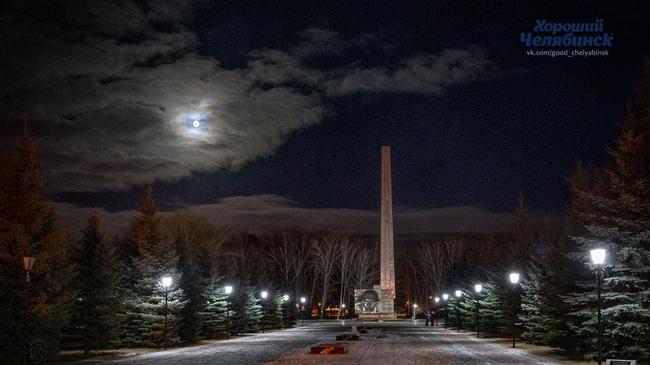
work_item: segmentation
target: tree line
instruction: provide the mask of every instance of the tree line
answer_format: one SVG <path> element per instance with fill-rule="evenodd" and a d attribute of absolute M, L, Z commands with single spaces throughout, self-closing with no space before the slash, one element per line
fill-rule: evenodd
<path fill-rule="evenodd" d="M 21 362 L 25 341 L 42 340 L 51 358 L 62 348 L 77 348 L 89 352 L 121 346 L 163 346 L 293 325 L 300 316 L 324 317 L 328 306 L 354 308 L 354 288 L 369 288 L 378 283 L 378 252 L 376 243 L 354 237 L 321 233 L 281 232 L 260 236 L 236 232 L 184 210 L 161 215 L 152 185 L 147 187 L 138 204 L 127 235 L 115 238 L 105 231 L 99 216 L 89 216 L 79 240 L 71 240 L 68 229 L 57 221 L 52 203 L 47 201 L 35 147 L 27 132 L 11 157 L 3 159 L 0 182 L 0 356 L 9 363 Z M 609 159 L 601 166 L 577 166 L 569 181 L 572 195 L 565 222 L 558 224 L 533 219 L 523 195 L 516 200 L 511 231 L 477 235 L 442 235 L 418 243 L 401 243 L 396 247 L 397 309 L 404 314 L 417 302 L 421 309 L 433 308 L 451 325 L 476 330 L 475 312 L 477 305 L 481 313 L 480 331 L 487 336 L 516 336 L 530 342 L 560 348 L 572 357 L 593 358 L 596 344 L 596 282 L 588 254 L 592 247 L 605 247 L 608 253 L 603 284 L 603 348 L 605 356 L 650 359 L 650 67 L 645 67 L 637 96 L 627 109 L 616 144 L 607 149 Z M 22 263 L 25 256 L 36 258 L 27 282 Z M 513 270 L 523 275 L 520 284 L 513 287 L 506 278 Z M 434 297 L 449 294 L 448 302 L 436 304 Z M 472 290 L 476 282 L 485 288 L 479 295 Z M 162 285 L 163 276 L 172 279 L 169 288 Z M 226 284 L 233 287 L 233 293 L 225 293 Z"/>
<path fill-rule="evenodd" d="M 650 64 L 646 64 L 636 98 L 629 104 L 620 126 L 621 132 L 613 146 L 607 148 L 608 159 L 600 166 L 585 167 L 579 164 L 569 179 L 572 197 L 564 223 L 534 222 L 522 195 L 514 208 L 514 219 L 511 232 L 479 237 L 448 237 L 422 243 L 407 250 L 399 267 L 405 268 L 402 287 L 408 288 L 404 300 L 425 304 L 424 308 L 432 308 L 448 320 L 448 324 L 470 330 L 477 330 L 476 309 L 480 310 L 480 330 L 485 336 L 520 337 L 528 342 L 560 348 L 569 357 L 593 359 L 596 355 L 598 333 L 596 268 L 590 259 L 590 249 L 606 248 L 607 256 L 603 269 L 602 298 L 602 357 L 650 360 Z M 515 286 L 507 280 L 510 271 L 522 274 L 522 281 Z M 436 303 L 428 298 L 449 293 L 449 301 Z M 476 283 L 483 284 L 483 291 L 478 295 L 473 288 Z M 461 297 L 454 296 L 456 290 L 461 290 Z"/>
<path fill-rule="evenodd" d="M 72 240 L 67 228 L 57 221 L 53 205 L 46 200 L 35 146 L 27 132 L 21 140 L 14 156 L 4 161 L 0 192 L 2 207 L 0 214 L 0 279 L 2 291 L 0 334 L 3 346 L 0 355 L 11 363 L 21 363 L 25 347 L 36 341 L 44 343 L 50 359 L 62 349 L 79 349 L 87 353 L 118 347 L 164 347 L 239 334 L 293 326 L 300 316 L 310 316 L 312 307 L 318 309 L 317 316 L 322 318 L 328 305 L 339 307 L 342 302 L 353 309 L 353 288 L 372 286 L 377 277 L 376 251 L 373 245 L 352 237 L 322 233 L 313 234 L 282 232 L 260 237 L 231 230 L 183 210 L 164 215 L 160 213 L 153 186 L 148 185 L 137 205 L 126 236 L 120 237 L 105 231 L 100 217 L 95 214 L 89 216 L 78 240 Z M 28 283 L 25 279 L 23 261 L 25 256 L 36 258 Z M 168 287 L 163 286 L 163 277 L 171 281 Z M 226 293 L 226 286 L 232 287 L 232 293 Z M 298 300 L 302 297 L 308 299 L 304 304 Z"/>

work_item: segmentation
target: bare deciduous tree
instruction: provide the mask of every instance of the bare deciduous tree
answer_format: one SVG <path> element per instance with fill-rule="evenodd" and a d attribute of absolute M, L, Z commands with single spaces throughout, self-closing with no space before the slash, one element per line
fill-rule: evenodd
<path fill-rule="evenodd" d="M 283 280 L 282 286 L 291 290 L 294 298 L 298 298 L 303 293 L 308 275 L 310 261 L 311 249 L 309 238 L 305 235 L 292 235 L 288 233 L 283 233 L 276 237 L 268 252 L 269 257 L 276 267 Z"/>
<path fill-rule="evenodd" d="M 324 310 L 328 294 L 331 284 L 331 280 L 334 273 L 336 264 L 339 258 L 339 254 L 340 248 L 338 243 L 339 237 L 329 235 L 312 241 L 312 245 L 313 261 L 316 274 L 320 277 L 322 284 L 322 293 L 319 311 L 320 318 L 323 318 L 324 314 Z"/>

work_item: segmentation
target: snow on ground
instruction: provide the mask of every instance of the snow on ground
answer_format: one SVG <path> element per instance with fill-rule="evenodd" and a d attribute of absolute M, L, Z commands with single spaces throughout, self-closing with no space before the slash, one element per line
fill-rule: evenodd
<path fill-rule="evenodd" d="M 363 335 L 361 341 L 345 343 L 349 353 L 342 355 L 309 355 L 309 346 L 319 342 L 334 342 L 334 335 L 350 330 L 349 322 L 343 327 L 340 322 L 329 321 L 325 322 L 305 322 L 305 326 L 286 330 L 241 337 L 225 341 L 217 341 L 205 345 L 160 351 L 102 363 L 119 365 L 134 364 L 178 365 L 229 364 L 327 364 L 348 364 L 371 365 L 396 364 L 524 364 L 551 364 L 552 362 L 527 354 L 524 350 L 510 348 L 440 327 L 425 327 L 419 321 L 416 326 L 411 321 L 375 323 L 352 323 L 370 327 L 369 333 Z"/>

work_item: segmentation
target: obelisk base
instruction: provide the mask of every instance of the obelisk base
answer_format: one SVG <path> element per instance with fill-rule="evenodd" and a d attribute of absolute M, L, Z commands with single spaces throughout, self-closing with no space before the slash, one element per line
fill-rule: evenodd
<path fill-rule="evenodd" d="M 393 320 L 398 318 L 394 310 L 394 297 L 392 289 L 382 289 L 380 285 L 376 285 L 371 289 L 355 289 L 355 310 L 360 320 Z"/>

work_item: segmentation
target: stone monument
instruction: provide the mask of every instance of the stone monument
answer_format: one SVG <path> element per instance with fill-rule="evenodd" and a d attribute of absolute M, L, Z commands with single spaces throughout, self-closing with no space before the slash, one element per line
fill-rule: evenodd
<path fill-rule="evenodd" d="M 395 288 L 395 278 L 393 232 L 392 189 L 390 146 L 381 146 L 381 206 L 380 253 L 380 285 L 374 285 L 372 289 L 355 289 L 355 310 L 361 319 L 395 319 L 396 315 L 394 310 Z"/>

